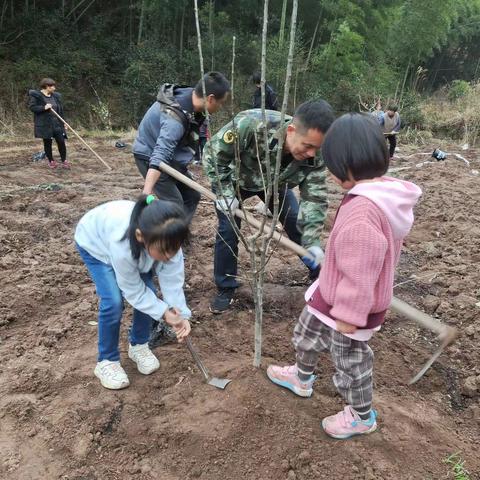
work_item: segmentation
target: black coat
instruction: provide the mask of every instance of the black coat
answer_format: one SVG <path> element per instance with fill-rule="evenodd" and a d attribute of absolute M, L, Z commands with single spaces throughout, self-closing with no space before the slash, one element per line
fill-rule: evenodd
<path fill-rule="evenodd" d="M 265 86 L 265 108 L 271 110 L 278 110 L 278 101 L 276 93 L 270 85 L 266 83 Z M 253 108 L 261 108 L 261 88 L 257 87 L 253 95 L 252 102 Z"/>
<path fill-rule="evenodd" d="M 64 126 L 62 122 L 52 113 L 44 108 L 47 103 L 44 98 L 41 92 L 37 90 L 29 90 L 29 100 L 28 105 L 30 109 L 34 114 L 34 132 L 36 138 L 50 139 L 58 135 L 62 135 L 66 137 Z M 60 94 L 56 92 L 52 93 L 56 101 L 58 107 L 56 110 L 59 115 L 63 118 L 65 118 Z"/>

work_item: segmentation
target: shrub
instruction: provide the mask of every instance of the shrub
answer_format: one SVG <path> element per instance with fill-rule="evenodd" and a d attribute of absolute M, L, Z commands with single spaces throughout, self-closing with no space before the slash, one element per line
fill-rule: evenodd
<path fill-rule="evenodd" d="M 471 93 L 472 89 L 469 83 L 463 80 L 454 80 L 451 85 L 448 91 L 448 99 L 453 102 L 465 97 Z"/>

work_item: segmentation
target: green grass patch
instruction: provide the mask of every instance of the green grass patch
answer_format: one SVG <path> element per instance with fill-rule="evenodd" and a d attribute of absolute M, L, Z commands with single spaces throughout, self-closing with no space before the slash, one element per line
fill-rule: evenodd
<path fill-rule="evenodd" d="M 453 473 L 453 478 L 456 480 L 471 480 L 469 473 L 464 466 L 465 462 L 460 456 L 459 452 L 457 452 L 448 456 L 444 461 L 444 462 L 451 467 L 451 473 Z"/>

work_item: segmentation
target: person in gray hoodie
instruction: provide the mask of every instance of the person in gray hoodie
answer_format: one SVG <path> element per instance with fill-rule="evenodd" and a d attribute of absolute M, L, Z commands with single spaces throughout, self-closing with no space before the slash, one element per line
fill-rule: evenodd
<path fill-rule="evenodd" d="M 377 102 L 376 110 L 375 114 L 383 130 L 385 138 L 389 143 L 389 156 L 391 160 L 394 156 L 395 150 L 397 145 L 396 136 L 399 132 L 401 127 L 401 119 L 396 105 L 390 104 L 385 111 L 382 111 L 380 102 Z"/>
<path fill-rule="evenodd" d="M 161 88 L 156 101 L 148 110 L 140 123 L 133 147 L 134 156 L 137 167 L 145 180 L 143 191 L 146 195 L 154 193 L 160 198 L 174 202 L 184 207 L 188 220 L 191 221 L 200 199 L 200 194 L 167 174 L 160 171 L 159 166 L 162 161 L 189 177 L 188 167 L 198 150 L 199 130 L 205 119 L 205 108 L 210 115 L 221 109 L 228 97 L 230 85 L 224 75 L 218 72 L 210 72 L 204 75 L 205 97 L 203 91 L 203 84 L 201 80 L 193 88 L 168 84 L 164 84 Z"/>
<path fill-rule="evenodd" d="M 133 306 L 133 320 L 129 335 L 128 357 L 135 362 L 140 373 L 147 375 L 159 369 L 159 361 L 151 351 L 148 344 L 153 320 L 165 322 L 172 327 L 180 342 L 189 334 L 191 312 L 187 306 L 183 290 L 184 278 L 184 262 L 181 246 L 188 235 L 188 222 L 181 207 L 171 202 L 156 199 L 155 195 L 143 196 L 136 203 L 131 201 L 112 201 L 101 205 L 87 212 L 78 223 L 75 233 L 75 242 L 80 255 L 88 269 L 100 300 L 98 318 L 98 360 L 94 372 L 104 387 L 110 389 L 120 389 L 129 386 L 129 380 L 120 363 L 119 341 L 120 325 L 124 307 L 124 299 Z M 163 299 L 157 298 L 153 281 L 153 272 L 157 275 Z"/>

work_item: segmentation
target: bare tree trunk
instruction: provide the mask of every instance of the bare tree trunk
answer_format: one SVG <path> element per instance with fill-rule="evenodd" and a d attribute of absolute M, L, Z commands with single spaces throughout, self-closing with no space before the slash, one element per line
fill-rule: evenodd
<path fill-rule="evenodd" d="M 73 23 L 74 24 L 76 24 L 80 19 L 93 4 L 97 0 L 91 0 L 91 1 L 84 9 L 75 19 Z"/>
<path fill-rule="evenodd" d="M 407 68 L 406 68 L 403 80 L 401 91 L 400 93 L 399 104 L 401 104 L 403 97 L 405 87 L 408 75 L 410 68 L 411 58 L 410 58 L 407 65 Z"/>
<path fill-rule="evenodd" d="M 263 287 L 264 271 L 262 268 L 262 258 L 260 258 L 260 265 L 257 267 L 257 252 L 256 243 L 259 235 L 252 235 L 250 238 L 250 250 L 252 274 L 252 287 L 254 299 L 255 311 L 254 344 L 254 356 L 253 365 L 258 368 L 261 363 L 263 337 L 262 333 L 263 319 Z M 266 53 L 268 22 L 268 0 L 264 0 L 263 24 L 262 33 L 261 75 L 261 104 L 263 128 L 263 137 L 265 156 L 269 157 L 268 140 L 268 132 L 265 105 L 265 88 L 266 66 Z M 267 190 L 265 193 L 265 205 L 268 206 L 272 191 L 272 185 L 271 170 L 269 167 L 269 158 L 265 158 L 267 181 Z M 262 240 L 262 254 L 267 245 Z M 262 170 L 261 163 L 259 158 L 259 166 L 261 172 Z"/>
<path fill-rule="evenodd" d="M 178 12 L 176 9 L 174 12 L 173 29 L 173 34 L 172 36 L 173 42 L 172 42 L 175 46 L 177 41 L 178 23 Z"/>
<path fill-rule="evenodd" d="M 203 98 L 206 98 L 206 90 L 204 78 L 205 71 L 204 68 L 204 64 L 202 48 L 201 34 L 199 21 L 198 4 L 198 0 L 194 0 L 195 19 L 196 23 L 197 37 L 197 42 L 199 55 L 200 67 L 202 83 L 202 88 Z M 208 120 L 208 111 L 205 103 L 205 112 Z"/>
<path fill-rule="evenodd" d="M 133 0 L 130 0 L 129 17 L 129 45 L 132 45 L 133 43 L 133 13 L 134 9 Z"/>
<path fill-rule="evenodd" d="M 137 45 L 139 45 L 141 41 L 142 37 L 144 21 L 145 9 L 145 0 L 142 0 L 141 6 L 141 10 L 140 15 L 138 32 L 137 41 Z"/>
<path fill-rule="evenodd" d="M 477 75 L 478 69 L 479 71 L 480 61 L 480 57 L 479 60 L 478 59 L 474 74 L 474 80 L 475 82 L 478 78 Z"/>
<path fill-rule="evenodd" d="M 5 16 L 8 6 L 7 0 L 4 0 L 4 1 L 1 13 L 0 22 L 0 31 L 4 30 L 3 29 L 3 25 Z"/>
<path fill-rule="evenodd" d="M 286 19 L 286 13 L 288 0 L 283 0 L 282 11 L 280 27 L 279 38 L 279 46 L 281 47 L 283 46 L 284 38 L 284 34 Z"/>
<path fill-rule="evenodd" d="M 75 5 L 74 5 L 72 9 L 68 12 L 67 17 L 67 18 L 74 14 L 79 7 L 82 6 L 83 2 L 84 4 L 86 0 L 81 0 Z"/>
<path fill-rule="evenodd" d="M 445 54 L 446 53 L 442 53 L 435 61 L 434 74 L 430 82 L 430 88 L 433 88 L 433 86 L 437 77 L 439 71 L 443 61 Z"/>
<path fill-rule="evenodd" d="M 398 91 L 400 84 L 400 80 L 398 80 L 396 87 L 394 98 L 395 103 L 398 103 L 397 97 L 398 93 Z M 374 97 L 375 99 L 375 96 Z"/>
<path fill-rule="evenodd" d="M 234 79 L 235 69 L 234 71 L 235 63 L 235 52 L 236 38 L 237 37 L 233 36 L 232 41 L 232 54 L 231 75 L 231 82 L 230 80 L 231 88 L 231 115 L 233 119 L 234 113 Z"/>
<path fill-rule="evenodd" d="M 179 56 L 181 60 L 183 58 L 184 38 L 184 32 L 185 14 L 185 10 L 186 10 L 185 6 L 183 6 L 181 20 L 180 30 L 179 49 Z"/>
<path fill-rule="evenodd" d="M 305 72 L 308 68 L 311 56 L 315 42 L 320 23 L 322 16 L 322 10 L 320 10 L 320 12 L 315 28 L 310 44 L 309 50 L 307 56 L 307 58 L 305 62 L 304 68 Z"/>
<path fill-rule="evenodd" d="M 267 186 L 267 193 L 265 197 L 265 205 L 269 204 L 271 196 L 273 194 L 273 208 L 270 233 L 262 238 L 260 258 L 258 262 L 256 255 L 256 241 L 263 229 L 264 221 L 257 235 L 250 237 L 250 250 L 253 272 L 252 276 L 254 293 L 255 309 L 255 339 L 254 366 L 259 367 L 261 363 L 262 345 L 263 301 L 263 289 L 267 259 L 267 254 L 279 216 L 279 178 L 284 139 L 280 135 L 278 146 L 272 185 L 272 179 L 269 159 L 266 159 L 267 169 L 267 176 L 270 180 Z M 292 72 L 298 4 L 298 0 L 293 0 L 290 34 L 290 41 L 286 76 L 281 114 L 280 125 L 285 123 L 285 113 L 288 103 L 288 97 Z M 264 20 L 262 36 L 262 108 L 262 114 L 264 127 L 265 154 L 269 156 L 268 139 L 265 106 L 265 80 L 266 58 L 266 36 L 268 9 L 268 0 L 264 2 Z"/>
<path fill-rule="evenodd" d="M 27 0 L 25 0 L 25 13 L 28 14 L 29 6 L 29 1 Z"/>
<path fill-rule="evenodd" d="M 209 9 L 209 36 L 211 44 L 211 66 L 210 70 L 214 71 L 214 63 L 215 65 L 214 57 L 215 43 L 213 25 L 213 19 L 215 8 L 215 4 L 214 0 L 210 0 Z"/>
<path fill-rule="evenodd" d="M 295 77 L 294 89 L 293 104 L 293 110 L 297 109 L 296 108 L 296 104 L 297 90 L 299 71 L 299 67 L 297 66 Z"/>

